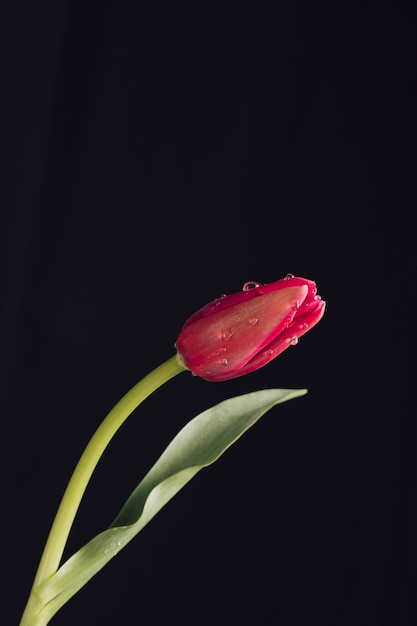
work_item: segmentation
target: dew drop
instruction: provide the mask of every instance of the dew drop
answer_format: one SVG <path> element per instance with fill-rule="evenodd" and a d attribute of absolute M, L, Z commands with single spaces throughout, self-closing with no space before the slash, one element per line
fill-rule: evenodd
<path fill-rule="evenodd" d="M 257 324 L 258 322 L 258 318 L 252 318 L 248 320 L 249 325 L 253 326 Z"/>
<path fill-rule="evenodd" d="M 228 360 L 227 358 L 223 358 L 221 362 L 222 364 L 222 365 L 226 366 L 228 364 Z"/>
<path fill-rule="evenodd" d="M 261 283 L 254 281 L 247 281 L 249 282 L 245 282 L 242 288 L 243 291 L 249 291 L 250 289 L 257 288 L 261 286 Z"/>
<path fill-rule="evenodd" d="M 287 273 L 285 277 L 285 280 L 291 279 L 295 277 L 294 274 L 290 273 Z"/>
<path fill-rule="evenodd" d="M 274 350 L 272 349 L 268 349 L 266 353 L 268 356 L 272 356 L 274 354 Z"/>
<path fill-rule="evenodd" d="M 302 327 L 303 329 L 307 329 L 308 327 L 308 323 L 303 323 Z"/>
<path fill-rule="evenodd" d="M 103 552 L 103 554 L 106 554 L 110 551 L 108 549 L 104 549 Z"/>
<path fill-rule="evenodd" d="M 290 345 L 295 346 L 293 345 L 297 345 L 298 341 L 298 337 L 297 336 L 293 336 L 290 340 Z"/>
<path fill-rule="evenodd" d="M 217 357 L 218 356 L 221 354 L 226 352 L 227 350 L 227 348 L 225 347 L 221 347 L 217 353 Z"/>
<path fill-rule="evenodd" d="M 233 335 L 233 331 L 230 329 L 226 329 L 222 331 L 222 337 L 223 341 L 229 341 Z"/>

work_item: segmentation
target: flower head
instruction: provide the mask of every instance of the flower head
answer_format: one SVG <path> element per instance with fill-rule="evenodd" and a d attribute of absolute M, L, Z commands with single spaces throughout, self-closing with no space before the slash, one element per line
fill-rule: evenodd
<path fill-rule="evenodd" d="M 268 363 L 291 345 L 295 345 L 300 337 L 317 324 L 324 314 L 325 303 L 317 293 L 316 285 L 313 281 L 288 274 L 284 279 L 264 285 L 254 282 L 245 283 L 241 292 L 221 297 L 206 305 L 187 319 L 178 337 L 176 344 L 179 359 L 194 374 L 208 381 L 223 381 L 244 375 L 260 368 Z"/>

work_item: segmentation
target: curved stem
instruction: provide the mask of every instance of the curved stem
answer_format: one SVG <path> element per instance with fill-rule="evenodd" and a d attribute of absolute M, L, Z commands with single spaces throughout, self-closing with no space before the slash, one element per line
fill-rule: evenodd
<path fill-rule="evenodd" d="M 82 498 L 93 472 L 101 456 L 114 435 L 130 414 L 154 391 L 176 375 L 185 370 L 175 355 L 147 375 L 125 394 L 109 413 L 94 434 L 83 453 L 72 475 L 62 499 L 48 537 L 34 581 L 34 589 L 38 586 L 47 578 L 56 572 L 59 566 L 69 533 Z"/>

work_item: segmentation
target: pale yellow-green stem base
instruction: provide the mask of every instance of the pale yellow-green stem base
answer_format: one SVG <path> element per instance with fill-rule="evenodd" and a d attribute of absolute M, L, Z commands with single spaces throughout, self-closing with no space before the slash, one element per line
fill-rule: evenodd
<path fill-rule="evenodd" d="M 57 571 L 78 508 L 89 481 L 100 458 L 114 435 L 131 413 L 151 394 L 174 376 L 185 370 L 184 366 L 175 355 L 150 373 L 125 394 L 105 418 L 91 439 L 83 453 L 71 477 L 52 525 L 36 575 L 33 586 L 20 626 L 43 626 L 47 623 L 37 614 L 42 605 L 42 601 L 37 592 L 39 585 Z"/>

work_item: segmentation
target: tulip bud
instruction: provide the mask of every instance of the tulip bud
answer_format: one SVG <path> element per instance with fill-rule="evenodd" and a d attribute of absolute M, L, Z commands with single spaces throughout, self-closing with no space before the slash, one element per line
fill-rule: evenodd
<path fill-rule="evenodd" d="M 179 360 L 194 374 L 208 381 L 222 381 L 238 377 L 256 370 L 265 365 L 291 345 L 295 345 L 300 337 L 317 324 L 324 314 L 325 303 L 317 294 L 316 286 L 313 281 L 288 274 L 284 279 L 264 285 L 253 282 L 245 283 L 241 292 L 221 297 L 201 308 L 186 321 L 177 339 L 176 346 Z"/>

